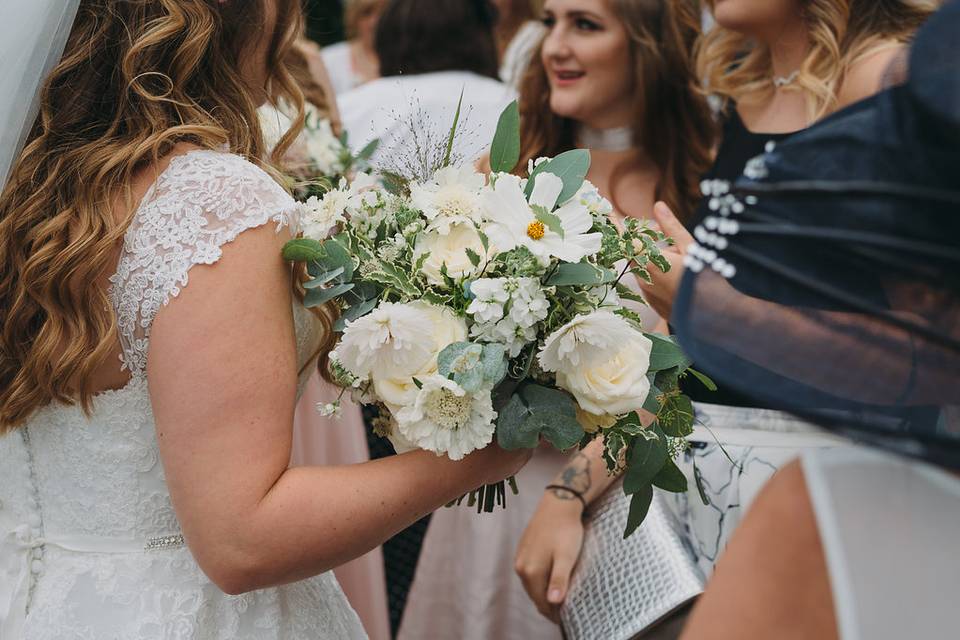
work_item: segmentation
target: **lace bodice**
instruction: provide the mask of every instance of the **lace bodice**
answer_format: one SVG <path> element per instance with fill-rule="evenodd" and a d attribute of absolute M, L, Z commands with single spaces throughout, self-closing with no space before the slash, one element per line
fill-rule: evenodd
<path fill-rule="evenodd" d="M 266 173 L 239 157 L 216 151 L 196 151 L 174 158 L 145 196 L 127 233 L 110 294 L 116 310 L 123 366 L 132 376 L 125 388 L 97 395 L 88 416 L 79 407 L 51 404 L 35 413 L 24 428 L 0 438 L 0 638 L 63 639 L 80 638 L 364 638 L 359 622 L 330 574 L 282 587 L 233 597 L 223 594 L 207 579 L 184 546 L 159 457 L 146 374 L 151 325 L 159 310 L 187 286 L 192 266 L 217 262 L 223 247 L 245 231 L 265 224 L 288 225 L 294 222 L 295 203 Z M 313 353 L 318 335 L 311 314 L 298 304 L 295 313 L 301 365 Z"/>

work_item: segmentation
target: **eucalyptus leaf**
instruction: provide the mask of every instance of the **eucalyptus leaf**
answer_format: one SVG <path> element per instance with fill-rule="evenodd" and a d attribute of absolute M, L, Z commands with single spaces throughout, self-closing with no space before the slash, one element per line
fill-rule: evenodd
<path fill-rule="evenodd" d="M 503 111 L 500 115 L 490 151 L 490 164 L 492 172 L 511 172 L 519 161 L 521 149 L 520 142 L 520 122 L 518 105 L 517 101 L 512 101 Z"/>
<path fill-rule="evenodd" d="M 545 284 L 549 286 L 596 286 L 616 281 L 616 272 L 586 262 L 579 263 L 561 263 Z"/>
<path fill-rule="evenodd" d="M 665 463 L 668 457 L 666 436 L 655 422 L 642 436 L 636 439 L 624 476 L 624 491 L 629 495 L 641 490 L 650 484 Z"/>
<path fill-rule="evenodd" d="M 562 204 L 575 195 L 582 185 L 590 166 L 590 152 L 584 149 L 575 149 L 560 154 L 552 159 L 542 162 L 534 168 L 529 177 L 525 191 L 528 200 L 532 193 L 536 175 L 543 172 L 549 172 L 560 178 L 564 184 L 557 200 L 557 204 Z"/>
<path fill-rule="evenodd" d="M 346 322 L 352 322 L 368 314 L 377 306 L 379 299 L 374 298 L 351 306 L 344 311 L 334 324 L 334 330 L 341 332 L 346 328 Z"/>
<path fill-rule="evenodd" d="M 532 384 L 522 387 L 521 394 L 525 404 L 532 413 L 525 419 L 530 428 L 534 428 L 556 448 L 562 450 L 575 446 L 583 436 L 584 431 L 576 417 L 575 403 L 569 395 L 559 390 Z"/>
<path fill-rule="evenodd" d="M 298 238 L 289 241 L 285 244 L 282 250 L 282 256 L 284 260 L 298 262 L 310 262 L 319 259 L 323 254 L 321 242 L 308 238 Z"/>
<path fill-rule="evenodd" d="M 339 267 L 331 271 L 327 272 L 303 284 L 304 288 L 309 290 L 318 288 L 328 283 L 344 273 L 344 267 Z"/>
<path fill-rule="evenodd" d="M 350 283 L 346 283 L 325 289 L 313 289 L 306 292 L 303 304 L 308 308 L 322 305 L 353 289 L 354 284 Z"/>
<path fill-rule="evenodd" d="M 481 361 L 484 379 L 489 386 L 496 386 L 506 377 L 507 371 L 507 360 L 505 347 L 500 344 L 484 344 Z"/>
<path fill-rule="evenodd" d="M 353 259 L 349 250 L 345 244 L 341 243 L 337 236 L 326 240 L 323 244 L 324 255 L 320 260 L 330 269 L 341 267 L 345 270 L 342 275 L 343 282 L 348 282 L 353 279 L 354 273 L 354 266 Z"/>
<path fill-rule="evenodd" d="M 642 408 L 646 411 L 654 415 L 658 414 L 661 408 L 660 401 L 661 392 L 655 385 L 651 385 L 650 390 L 645 400 Z"/>
<path fill-rule="evenodd" d="M 649 510 L 653 497 L 653 489 L 652 485 L 648 484 L 633 493 L 628 513 L 626 528 L 624 534 L 624 539 L 633 534 L 645 519 Z"/>
<path fill-rule="evenodd" d="M 501 447 L 507 450 L 529 449 L 537 447 L 539 440 L 539 433 L 534 425 L 527 424 L 527 419 L 532 414 L 518 394 L 514 394 L 503 408 L 499 410 L 498 415 L 496 432 L 498 443 Z"/>
<path fill-rule="evenodd" d="M 652 479 L 652 484 L 657 487 L 666 491 L 674 493 L 685 493 L 688 489 L 688 483 L 686 478 L 683 473 L 672 460 L 668 459 L 656 476 Z"/>
<path fill-rule="evenodd" d="M 480 366 L 483 347 L 482 345 L 468 342 L 457 342 L 449 345 L 442 350 L 438 356 L 437 361 L 439 374 L 445 377 L 451 374 L 463 373 Z"/>

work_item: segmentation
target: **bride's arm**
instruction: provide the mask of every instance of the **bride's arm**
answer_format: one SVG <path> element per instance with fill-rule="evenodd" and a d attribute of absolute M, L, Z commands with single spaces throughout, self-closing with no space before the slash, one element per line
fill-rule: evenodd
<path fill-rule="evenodd" d="M 237 593 L 298 580 L 326 571 L 362 554 L 431 511 L 470 490 L 518 471 L 529 453 L 507 453 L 494 445 L 457 463 L 422 451 L 351 466 L 289 468 L 297 377 L 289 268 L 280 258 L 281 239 L 269 224 L 245 233 L 224 248 L 222 257 L 215 265 L 195 267 L 189 273 L 189 285 L 158 314 L 152 328 L 148 366 L 149 387 L 166 478 L 186 542 L 203 570 L 224 592 Z"/>

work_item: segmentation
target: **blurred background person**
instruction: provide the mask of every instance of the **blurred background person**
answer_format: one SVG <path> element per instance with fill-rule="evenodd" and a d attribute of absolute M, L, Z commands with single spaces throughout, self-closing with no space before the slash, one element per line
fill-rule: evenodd
<path fill-rule="evenodd" d="M 379 62 L 374 46 L 374 38 L 379 15 L 386 2 L 382 0 L 345 0 L 343 18 L 346 40 L 324 47 L 322 51 L 323 59 L 335 93 L 343 93 L 379 76 Z"/>
<path fill-rule="evenodd" d="M 527 71 L 520 91 L 521 157 L 514 171 L 525 175 L 529 160 L 583 147 L 591 150 L 592 162 L 587 178 L 613 203 L 612 218 L 620 225 L 628 217 L 644 218 L 658 198 L 691 215 L 699 200 L 699 177 L 710 166 L 715 127 L 713 117 L 694 74 L 691 51 L 699 31 L 699 14 L 686 4 L 639 0 L 546 0 L 542 21 L 546 34 Z M 580 544 L 558 529 L 569 519 L 581 527 L 582 504 L 570 491 L 543 490 L 568 461 L 573 467 L 571 490 L 585 491 L 579 481 L 594 473 L 606 480 L 606 464 L 598 459 L 590 469 L 583 469 L 584 454 L 569 455 L 542 447 L 518 477 L 519 496 L 508 496 L 506 509 L 480 515 L 465 507 L 445 509 L 432 515 L 400 632 L 401 640 L 453 637 L 474 640 L 493 638 L 560 639 L 562 630 L 536 610 L 556 620 L 555 607 L 546 603 L 546 586 L 554 544 L 566 544 L 576 559 Z M 545 530 L 527 539 L 517 563 L 530 569 L 521 578 L 514 574 L 515 553 L 525 527 L 543 495 Z M 638 304 L 649 330 L 655 329 L 660 317 Z M 526 596 L 524 582 L 534 598 Z"/>
<path fill-rule="evenodd" d="M 381 141 L 372 163 L 379 168 L 385 162 L 398 173 L 426 178 L 424 158 L 413 158 L 414 150 L 443 150 L 462 93 L 463 101 L 454 153 L 459 160 L 468 162 L 479 157 L 490 143 L 501 111 L 514 97 L 513 91 L 497 80 L 497 55 L 494 34 L 496 11 L 490 0 L 391 0 L 386 4 L 379 20 L 375 41 L 376 52 L 381 61 L 381 77 L 338 97 L 339 108 L 351 145 L 359 150 L 375 138 Z"/>
<path fill-rule="evenodd" d="M 499 14 L 495 33 L 500 64 L 499 77 L 505 83 L 518 89 L 524 73 L 546 31 L 542 21 L 542 10 L 543 0 L 494 0 Z"/>
<path fill-rule="evenodd" d="M 884 69 L 930 12 L 929 5 L 896 1 L 781 1 L 723 0 L 706 5 L 715 12 L 716 24 L 697 46 L 697 78 L 705 78 L 710 92 L 723 98 L 722 140 L 706 179 L 732 181 L 742 175 L 748 160 L 762 153 L 769 142 L 780 142 L 837 109 L 877 92 Z M 844 442 L 793 416 L 774 411 L 722 384 L 717 392 L 710 392 L 694 381 L 684 389 L 696 402 L 697 419 L 709 427 L 698 426 L 692 438 L 693 448 L 678 461 L 693 488 L 695 461 L 711 504 L 704 507 L 697 497 L 668 498 L 684 521 L 703 573 L 709 575 L 721 550 L 755 495 L 776 469 L 806 449 L 836 446 Z M 571 572 L 579 557 L 584 530 L 577 505 L 563 505 L 547 492 L 518 552 L 518 564 L 533 588 L 532 597 L 557 609 L 566 597 Z M 607 477 L 598 442 L 582 451 L 554 480 L 583 492 L 588 503 L 597 498 L 614 479 Z M 710 198 L 704 198 L 695 212 L 681 211 L 675 216 L 662 203 L 653 210 L 666 233 L 677 238 L 682 249 L 690 240 L 684 224 L 691 227 L 711 213 Z M 646 297 L 664 317 L 668 317 L 683 268 L 678 252 L 669 275 L 652 271 L 656 285 L 645 289 Z M 584 477 L 589 478 L 589 490 L 583 491 Z"/>

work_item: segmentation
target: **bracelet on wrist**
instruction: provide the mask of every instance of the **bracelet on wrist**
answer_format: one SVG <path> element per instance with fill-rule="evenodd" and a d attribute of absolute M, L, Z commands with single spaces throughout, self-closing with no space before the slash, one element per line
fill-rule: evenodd
<path fill-rule="evenodd" d="M 587 510 L 587 504 L 582 492 L 579 491 L 568 486 L 555 484 L 550 484 L 545 487 L 545 490 L 562 491 L 566 492 L 570 494 L 580 501 L 584 512 Z"/>

